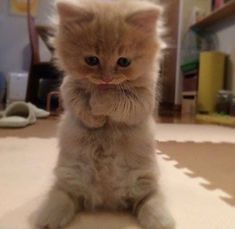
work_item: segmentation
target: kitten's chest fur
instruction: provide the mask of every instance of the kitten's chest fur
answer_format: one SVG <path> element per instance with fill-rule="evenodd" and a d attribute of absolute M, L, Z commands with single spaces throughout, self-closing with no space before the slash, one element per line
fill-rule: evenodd
<path fill-rule="evenodd" d="M 77 126 L 77 128 L 70 129 L 69 137 L 66 130 L 67 125 L 64 126 L 62 136 L 66 136 L 66 138 L 61 139 L 63 147 L 66 148 L 67 154 L 60 157 L 58 168 L 66 166 L 69 167 L 72 175 L 67 181 L 73 181 L 67 185 L 72 185 L 74 191 L 80 190 L 85 198 L 84 204 L 86 209 L 91 210 L 99 208 L 111 209 L 115 210 L 120 209 L 126 209 L 131 204 L 132 198 L 136 192 L 141 193 L 141 190 L 137 190 L 140 186 L 138 185 L 139 177 L 144 177 L 151 169 L 153 162 L 153 157 L 151 139 L 146 131 L 148 129 L 142 127 L 128 128 L 114 128 L 110 127 L 98 130 L 91 130 Z"/>
<path fill-rule="evenodd" d="M 88 192 L 90 195 L 89 200 L 92 199 L 96 209 L 98 206 L 104 206 L 110 208 L 122 208 L 126 208 L 128 196 L 129 188 L 129 176 L 131 169 L 131 167 L 128 162 L 128 158 L 126 157 L 125 152 L 120 146 L 122 146 L 123 137 L 116 133 L 107 130 L 105 131 L 101 131 L 97 133 L 91 132 L 90 131 L 89 136 L 93 135 L 90 143 L 88 142 L 85 144 L 83 146 L 85 150 L 86 154 L 81 153 L 79 157 L 84 163 L 83 172 L 89 174 L 87 178 L 87 184 L 86 182 Z M 85 176 L 85 174 L 80 175 Z"/>

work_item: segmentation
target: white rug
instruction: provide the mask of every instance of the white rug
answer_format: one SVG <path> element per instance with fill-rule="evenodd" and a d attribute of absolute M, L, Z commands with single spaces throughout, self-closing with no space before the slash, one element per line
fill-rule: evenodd
<path fill-rule="evenodd" d="M 10 138 L 0 139 L 0 229 L 32 229 L 34 228 L 29 221 L 30 216 L 38 206 L 51 184 L 53 179 L 52 170 L 55 164 L 57 155 L 56 139 L 46 139 L 30 138 L 26 139 Z M 227 196 L 227 194 L 221 191 L 210 191 L 199 185 L 207 181 L 197 178 L 191 178 L 185 175 L 185 170 L 178 169 L 173 165 L 177 162 L 164 160 L 165 155 L 159 155 L 159 163 L 161 168 L 162 178 L 161 180 L 163 189 L 165 193 L 169 207 L 173 214 L 177 223 L 177 229 L 235 229 L 235 208 L 220 199 L 221 196 Z M 102 214 L 100 215 L 85 215 L 78 217 L 68 229 L 139 229 L 134 219 L 129 216 Z"/>
<path fill-rule="evenodd" d="M 228 143 L 235 143 L 235 128 L 220 126 L 215 125 L 195 124 L 166 124 L 160 123 L 156 125 L 156 140 L 158 140 L 164 142 L 168 141 L 185 142 L 189 141 L 196 142 L 202 142 L 223 143 L 221 142 Z"/>

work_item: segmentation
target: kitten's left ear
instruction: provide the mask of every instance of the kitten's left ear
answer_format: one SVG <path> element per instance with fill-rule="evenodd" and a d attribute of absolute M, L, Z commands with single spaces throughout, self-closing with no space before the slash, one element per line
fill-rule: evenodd
<path fill-rule="evenodd" d="M 161 14 L 161 8 L 157 7 L 152 7 L 148 9 L 140 10 L 128 16 L 126 20 L 127 23 L 136 27 L 146 32 L 152 32 L 156 29 L 156 25 L 159 18 Z"/>
<path fill-rule="evenodd" d="M 66 21 L 75 19 L 81 23 L 90 22 L 94 19 L 94 14 L 90 12 L 89 12 L 82 8 L 76 5 L 62 1 L 57 3 L 57 9 L 61 22 L 68 22 Z"/>

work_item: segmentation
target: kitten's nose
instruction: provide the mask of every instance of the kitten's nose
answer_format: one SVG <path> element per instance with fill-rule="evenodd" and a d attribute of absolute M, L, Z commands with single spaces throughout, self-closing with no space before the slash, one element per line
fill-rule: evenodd
<path fill-rule="evenodd" d="M 105 83 L 108 83 L 112 81 L 112 77 L 110 76 L 103 76 L 102 79 Z"/>

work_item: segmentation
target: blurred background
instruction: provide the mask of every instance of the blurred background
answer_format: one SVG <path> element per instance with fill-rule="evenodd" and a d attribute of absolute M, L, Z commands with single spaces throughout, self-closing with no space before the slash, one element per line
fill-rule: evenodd
<path fill-rule="evenodd" d="M 159 83 L 161 92 L 159 98 L 160 106 L 156 115 L 162 117 L 171 117 L 187 121 L 199 121 L 235 125 L 235 80 L 234 66 L 235 58 L 235 48 L 233 44 L 235 18 L 234 14 L 235 4 L 233 0 L 164 0 L 157 0 L 154 2 L 161 2 L 165 7 L 164 21 L 167 28 L 165 36 L 168 46 L 164 53 L 164 57 L 161 64 L 160 78 Z M 53 64 L 53 48 L 49 42 L 53 35 L 53 27 L 50 27 L 50 16 L 53 11 L 53 1 L 43 0 L 38 1 L 34 0 L 28 2 L 28 6 L 26 0 L 21 1 L 13 0 L 1 0 L 0 11 L 0 31 L 1 35 L 0 44 L 0 106 L 3 110 L 6 105 L 14 101 L 27 100 L 40 107 L 49 109 L 49 101 L 52 111 L 56 110 L 59 105 L 58 98 L 59 94 L 49 94 L 56 91 L 61 81 L 63 74 L 56 69 Z"/>

